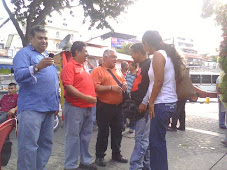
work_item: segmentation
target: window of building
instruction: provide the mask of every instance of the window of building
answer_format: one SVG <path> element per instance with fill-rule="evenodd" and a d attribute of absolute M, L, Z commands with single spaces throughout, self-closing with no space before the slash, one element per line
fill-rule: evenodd
<path fill-rule="evenodd" d="M 211 84 L 211 75 L 201 75 L 202 84 Z"/>
<path fill-rule="evenodd" d="M 212 75 L 212 84 L 216 84 L 216 81 L 218 77 L 218 75 Z"/>
<path fill-rule="evenodd" d="M 196 83 L 199 84 L 200 82 L 200 75 L 191 75 L 191 77 L 192 83 Z"/>

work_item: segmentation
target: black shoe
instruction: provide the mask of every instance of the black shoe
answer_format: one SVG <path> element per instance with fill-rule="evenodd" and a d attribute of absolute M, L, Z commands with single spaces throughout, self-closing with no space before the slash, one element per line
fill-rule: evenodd
<path fill-rule="evenodd" d="M 93 164 L 87 165 L 83 165 L 85 164 L 80 163 L 79 168 L 78 166 L 77 170 L 97 170 L 97 167 Z"/>
<path fill-rule="evenodd" d="M 177 131 L 177 128 L 170 127 L 168 126 L 166 130 L 169 131 Z"/>
<path fill-rule="evenodd" d="M 218 128 L 223 129 L 227 129 L 227 127 L 225 126 L 221 126 Z"/>
<path fill-rule="evenodd" d="M 128 163 L 128 160 L 125 158 L 121 155 L 121 154 L 116 156 L 112 155 L 112 160 L 123 163 Z"/>
<path fill-rule="evenodd" d="M 106 166 L 106 161 L 105 163 L 104 158 L 100 158 L 96 157 L 95 163 L 99 166 L 104 167 Z"/>
<path fill-rule="evenodd" d="M 177 130 L 184 131 L 185 131 L 185 127 L 178 127 Z"/>

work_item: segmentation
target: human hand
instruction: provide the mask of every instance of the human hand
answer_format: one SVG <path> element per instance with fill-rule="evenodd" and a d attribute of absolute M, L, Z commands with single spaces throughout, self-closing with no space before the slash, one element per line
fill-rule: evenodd
<path fill-rule="evenodd" d="M 122 87 L 123 91 L 127 91 L 128 86 L 127 83 L 125 85 L 124 83 Z"/>
<path fill-rule="evenodd" d="M 142 113 L 146 111 L 147 105 L 146 105 L 142 103 L 139 105 L 138 112 L 138 113 Z"/>
<path fill-rule="evenodd" d="M 122 88 L 121 87 L 117 85 L 113 85 L 112 87 L 112 91 L 119 93 L 122 93 Z"/>
<path fill-rule="evenodd" d="M 155 117 L 154 106 L 154 104 L 149 104 L 149 110 L 150 118 L 153 119 L 151 118 Z"/>
<path fill-rule="evenodd" d="M 48 66 L 50 66 L 54 64 L 54 59 L 50 57 L 46 58 L 44 58 L 35 66 L 40 70 L 47 67 Z"/>
<path fill-rule="evenodd" d="M 8 113 L 10 115 L 14 115 L 15 114 L 17 110 L 14 108 L 13 108 L 9 110 Z"/>
<path fill-rule="evenodd" d="M 89 95 L 88 96 L 87 95 L 85 100 L 89 103 L 96 103 L 97 102 L 97 98 Z"/>
<path fill-rule="evenodd" d="M 58 115 L 59 111 L 58 109 L 54 114 L 55 119 L 57 115 Z"/>

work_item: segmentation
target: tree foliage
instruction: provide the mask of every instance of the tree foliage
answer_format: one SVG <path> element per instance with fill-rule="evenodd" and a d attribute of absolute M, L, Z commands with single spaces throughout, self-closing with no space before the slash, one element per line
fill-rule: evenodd
<path fill-rule="evenodd" d="M 70 12 L 72 15 L 77 11 L 73 11 L 72 7 L 72 3 L 78 2 L 78 6 L 79 5 L 83 6 L 84 12 L 84 23 L 89 17 L 90 21 L 90 26 L 89 28 L 93 27 L 97 24 L 96 28 L 100 29 L 107 28 L 112 29 L 107 20 L 111 18 L 117 19 L 115 18 L 120 15 L 120 13 L 125 11 L 128 5 L 131 5 L 133 2 L 133 0 L 11 0 L 11 2 L 14 6 L 14 10 L 12 11 L 9 9 L 6 0 L 2 0 L 3 5 L 15 27 L 22 41 L 23 46 L 26 46 L 29 42 L 29 33 L 32 27 L 39 24 L 44 26 L 47 15 L 51 16 L 51 11 L 58 11 L 61 15 L 61 10 L 65 8 L 71 8 Z M 26 31 L 24 34 L 21 27 L 19 23 L 26 27 Z"/>
<path fill-rule="evenodd" d="M 132 43 L 125 44 L 125 43 L 121 45 L 123 46 L 119 49 L 116 49 L 117 52 L 124 54 L 131 55 L 130 48 L 132 44 Z"/>
<path fill-rule="evenodd" d="M 217 22 L 219 22 L 220 23 L 222 28 L 223 34 L 222 33 L 223 40 L 220 45 L 219 61 L 221 68 L 224 72 L 224 73 L 222 77 L 222 82 L 220 84 L 220 92 L 223 94 L 222 97 L 223 102 L 227 103 L 227 4 L 222 6 L 221 6 L 218 11 L 216 18 Z"/>
<path fill-rule="evenodd" d="M 225 107 L 227 108 L 227 4 L 224 4 L 217 0 L 204 0 L 202 16 L 205 18 L 209 17 L 213 15 L 215 16 L 215 21 L 220 25 L 223 32 L 222 37 L 223 37 L 223 41 L 220 43 L 219 56 L 218 61 L 222 70 L 223 70 L 223 73 L 221 73 L 220 78 L 221 78 L 220 85 L 219 84 L 221 94 L 220 96 L 222 101 L 225 103 Z"/>

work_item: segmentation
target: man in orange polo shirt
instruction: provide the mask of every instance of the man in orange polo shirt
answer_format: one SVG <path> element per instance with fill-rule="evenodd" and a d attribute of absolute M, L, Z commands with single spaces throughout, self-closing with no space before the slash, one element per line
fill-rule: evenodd
<path fill-rule="evenodd" d="M 64 124 L 65 128 L 65 158 L 64 169 L 76 169 L 77 167 L 78 156 L 80 155 L 80 163 L 79 168 L 83 169 L 96 170 L 96 166 L 92 162 L 92 157 L 88 150 L 91 137 L 93 130 L 92 113 L 92 109 L 94 109 L 95 104 L 97 100 L 96 98 L 94 86 L 91 76 L 86 70 L 85 72 L 84 63 L 88 55 L 86 48 L 86 44 L 80 41 L 77 41 L 72 44 L 71 50 L 73 58 L 64 66 L 61 76 L 65 91 L 65 103 L 63 111 L 65 116 Z"/>
<path fill-rule="evenodd" d="M 122 105 L 123 99 L 122 90 L 127 90 L 127 84 L 121 71 L 115 67 L 117 59 L 116 53 L 112 50 L 105 50 L 103 56 L 103 61 L 102 65 L 94 69 L 92 73 L 92 77 L 95 85 L 95 90 L 98 98 L 97 109 L 97 117 L 98 131 L 96 147 L 96 164 L 100 166 L 106 166 L 106 162 L 104 160 L 105 153 L 107 149 L 108 144 L 109 128 L 111 128 L 111 141 L 112 155 L 112 159 L 119 162 L 126 163 L 129 161 L 121 155 L 120 151 L 122 136 Z M 122 85 L 121 88 L 117 83 L 112 76 L 108 71 L 108 70 L 112 72 Z"/>

